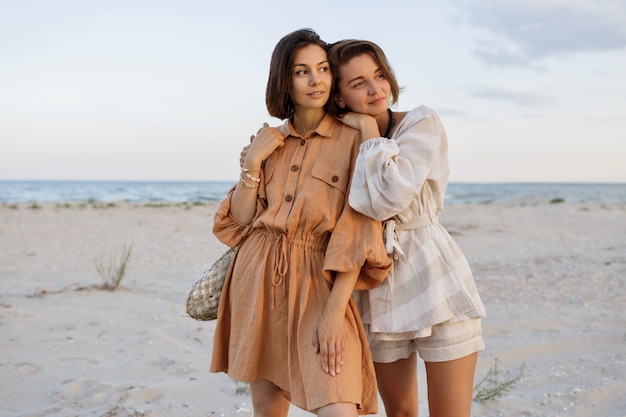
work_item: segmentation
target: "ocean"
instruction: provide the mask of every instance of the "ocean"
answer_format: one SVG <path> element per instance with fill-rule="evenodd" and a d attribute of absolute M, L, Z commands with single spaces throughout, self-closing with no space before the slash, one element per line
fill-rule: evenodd
<path fill-rule="evenodd" d="M 31 202 L 169 202 L 195 202 L 220 201 L 234 183 L 227 181 L 16 181 L 0 180 L 0 202 L 10 203 Z M 553 201 L 619 203 L 626 203 L 626 183 L 450 183 L 445 196 L 445 204 L 483 203 L 510 201 L 525 199 L 535 199 Z"/>

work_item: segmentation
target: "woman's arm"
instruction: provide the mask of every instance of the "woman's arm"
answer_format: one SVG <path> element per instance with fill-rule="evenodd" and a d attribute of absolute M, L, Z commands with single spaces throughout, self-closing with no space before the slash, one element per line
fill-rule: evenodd
<path fill-rule="evenodd" d="M 420 192 L 425 182 L 430 179 L 447 182 L 447 140 L 444 128 L 436 114 L 427 108 L 422 108 L 406 115 L 405 120 L 394 135 L 393 139 L 374 138 L 363 143 L 357 158 L 349 197 L 350 205 L 356 210 L 366 215 L 379 220 L 385 220 L 405 210 Z"/>
<path fill-rule="evenodd" d="M 313 336 L 313 346 L 316 352 L 322 354 L 322 366 L 325 372 L 334 376 L 340 372 L 344 362 L 344 354 L 345 322 L 344 320 L 350 299 L 360 273 L 360 269 L 356 269 L 348 272 L 338 272 L 335 279 L 331 292 L 321 316 L 316 330 Z"/>
<path fill-rule="evenodd" d="M 242 224 L 247 224 L 251 222 L 254 217 L 256 210 L 256 203 L 258 195 L 258 182 L 260 175 L 262 162 L 277 149 L 281 148 L 284 144 L 285 137 L 275 128 L 263 127 L 257 134 L 253 142 L 249 147 L 241 168 L 242 170 L 239 183 L 232 195 L 232 202 L 230 208 L 230 213 L 232 217 Z"/>

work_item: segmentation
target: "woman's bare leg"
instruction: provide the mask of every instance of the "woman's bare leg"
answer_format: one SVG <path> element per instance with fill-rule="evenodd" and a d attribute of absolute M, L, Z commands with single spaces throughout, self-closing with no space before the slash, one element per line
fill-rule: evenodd
<path fill-rule="evenodd" d="M 335 403 L 322 407 L 317 410 L 317 417 L 358 417 L 357 409 L 355 404 L 351 403 Z"/>
<path fill-rule="evenodd" d="M 250 383 L 250 388 L 254 412 L 254 417 L 287 417 L 289 409 L 290 403 L 285 397 L 281 389 L 274 384 L 266 380 L 260 379 Z"/>
<path fill-rule="evenodd" d="M 477 353 L 472 354 L 455 360 L 443 362 L 425 362 L 427 378 L 429 411 L 430 411 L 430 417 L 470 417 L 472 404 L 474 376 L 477 359 Z"/>
<path fill-rule="evenodd" d="M 418 417 L 418 390 L 417 367 L 417 356 L 414 351 L 407 359 L 401 359 L 395 362 L 389 363 L 374 363 L 379 390 L 385 409 L 387 417 Z"/>

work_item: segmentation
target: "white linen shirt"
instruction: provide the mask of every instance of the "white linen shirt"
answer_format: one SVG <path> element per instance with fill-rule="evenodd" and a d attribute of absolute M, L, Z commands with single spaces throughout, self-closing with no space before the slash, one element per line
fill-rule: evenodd
<path fill-rule="evenodd" d="M 366 292 L 358 291 L 355 295 L 370 338 L 376 340 L 403 340 L 430 336 L 432 325 L 450 320 L 457 321 L 486 315 L 467 260 L 450 235 L 438 222 L 438 216 L 443 207 L 443 199 L 449 178 L 447 136 L 439 117 L 433 110 L 424 105 L 409 111 L 401 121 L 391 139 L 381 137 L 369 139 L 361 144 L 349 196 L 349 203 L 356 210 L 375 219 L 385 221 L 387 247 L 394 260 L 394 266 L 387 280 L 378 287 Z"/>

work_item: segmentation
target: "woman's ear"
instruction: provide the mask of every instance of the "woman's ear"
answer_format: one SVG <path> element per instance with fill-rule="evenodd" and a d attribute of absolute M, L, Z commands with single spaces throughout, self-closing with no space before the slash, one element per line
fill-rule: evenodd
<path fill-rule="evenodd" d="M 336 95 L 334 99 L 336 104 L 342 109 L 346 107 L 345 103 L 343 101 L 340 96 Z"/>

